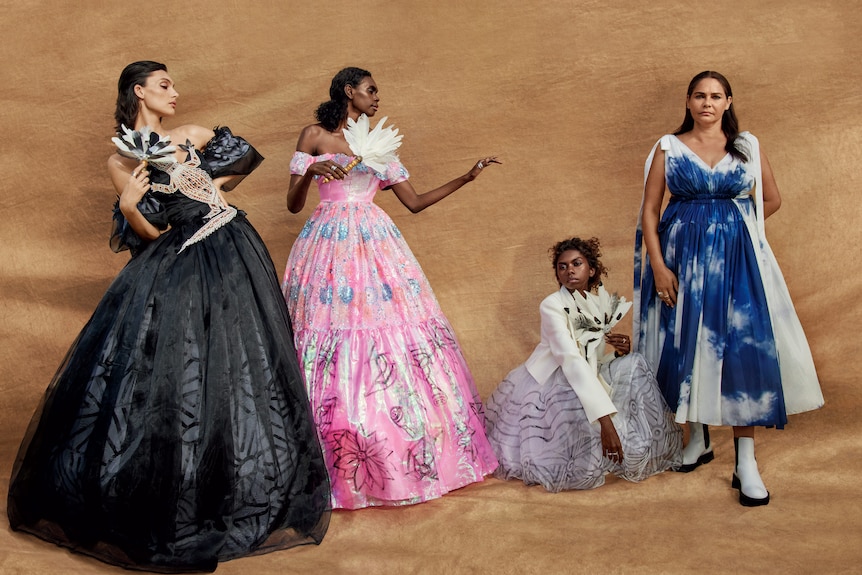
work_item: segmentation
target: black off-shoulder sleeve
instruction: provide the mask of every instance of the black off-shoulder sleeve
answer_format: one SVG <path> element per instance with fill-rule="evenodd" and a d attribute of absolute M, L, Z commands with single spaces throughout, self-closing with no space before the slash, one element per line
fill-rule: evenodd
<path fill-rule="evenodd" d="M 207 144 L 201 154 L 204 160 L 209 165 L 211 176 L 215 178 L 225 176 L 245 176 L 249 174 L 260 165 L 264 158 L 256 149 L 243 138 L 233 135 L 228 127 L 222 126 L 214 128 L 215 135 Z"/>
<path fill-rule="evenodd" d="M 132 257 L 136 256 L 147 243 L 131 228 L 119 207 L 119 196 L 114 205 L 112 226 L 109 244 L 112 250 L 116 253 L 127 250 L 131 252 Z M 138 209 L 147 221 L 162 231 L 168 227 L 168 223 L 166 211 L 163 205 L 151 195 L 148 191 L 137 205 Z"/>

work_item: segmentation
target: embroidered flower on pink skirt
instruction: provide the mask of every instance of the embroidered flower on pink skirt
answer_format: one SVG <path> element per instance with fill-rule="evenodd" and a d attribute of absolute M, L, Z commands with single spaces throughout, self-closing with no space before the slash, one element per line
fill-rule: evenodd
<path fill-rule="evenodd" d="M 393 479 L 388 468 L 388 458 L 393 452 L 387 448 L 385 438 L 378 440 L 375 432 L 366 437 L 350 430 L 339 430 L 332 433 L 329 441 L 334 445 L 333 452 L 336 458 L 334 466 L 341 476 L 352 481 L 357 491 L 370 490 L 385 488 L 385 484 Z"/>

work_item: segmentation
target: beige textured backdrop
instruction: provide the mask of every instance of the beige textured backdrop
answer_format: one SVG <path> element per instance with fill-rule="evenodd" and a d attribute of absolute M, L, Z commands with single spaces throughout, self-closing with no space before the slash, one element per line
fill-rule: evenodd
<path fill-rule="evenodd" d="M 849 573 L 861 570 L 862 497 L 857 412 L 862 406 L 858 376 L 848 368 L 859 347 L 860 167 L 862 163 L 862 2 L 854 0 L 729 0 L 725 2 L 490 1 L 236 2 L 137 3 L 94 1 L 0 0 L 0 294 L 0 486 L 3 510 L 12 460 L 30 415 L 65 351 L 128 256 L 111 254 L 107 242 L 113 192 L 105 169 L 118 73 L 130 60 L 153 59 L 166 62 L 181 94 L 178 122 L 226 125 L 253 142 L 268 160 L 230 198 L 249 213 L 280 270 L 314 201 L 298 216 L 284 208 L 289 160 L 299 131 L 326 95 L 331 75 L 346 64 L 371 69 L 381 89 L 381 109 L 405 134 L 402 157 L 418 190 L 426 190 L 462 173 L 482 154 L 500 154 L 506 163 L 422 214 L 412 215 L 388 193 L 379 198 L 415 251 L 460 339 L 483 398 L 538 342 L 538 302 L 555 287 L 546 256 L 548 245 L 570 234 L 597 235 L 603 240 L 612 288 L 631 296 L 631 252 L 645 155 L 655 140 L 681 122 L 686 82 L 702 69 L 718 69 L 731 79 L 742 127 L 759 136 L 776 172 L 785 205 L 766 227 L 811 342 L 827 402 L 824 410 L 794 417 L 785 432 L 765 431 L 758 438 L 760 467 L 774 500 L 767 508 L 743 509 L 729 486 L 733 457 L 729 430 L 716 431 L 717 460 L 689 476 L 667 473 L 638 485 L 612 480 L 596 491 L 552 494 L 514 482 L 487 481 L 414 508 L 336 512 L 324 544 L 226 563 L 219 573 L 679 573 L 696 569 L 711 573 Z M 1 527 L 0 573 L 110 573 L 114 569 Z"/>

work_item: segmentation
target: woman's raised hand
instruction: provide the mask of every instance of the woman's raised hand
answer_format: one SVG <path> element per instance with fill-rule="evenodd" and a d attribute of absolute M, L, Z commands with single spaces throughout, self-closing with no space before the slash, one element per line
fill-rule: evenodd
<path fill-rule="evenodd" d="M 497 156 L 491 156 L 480 159 L 471 169 L 467 175 L 468 181 L 474 180 L 485 169 L 492 164 L 502 164 L 502 163 Z"/>
<path fill-rule="evenodd" d="M 141 162 L 132 171 L 121 196 L 121 203 L 129 207 L 137 205 L 150 187 L 149 173 L 146 162 Z"/>

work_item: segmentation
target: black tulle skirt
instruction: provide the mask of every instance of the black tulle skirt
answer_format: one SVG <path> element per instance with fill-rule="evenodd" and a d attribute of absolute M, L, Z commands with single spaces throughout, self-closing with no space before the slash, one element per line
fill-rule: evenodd
<path fill-rule="evenodd" d="M 257 233 L 241 214 L 237 218 L 202 241 L 177 252 L 190 231 L 178 226 L 167 232 L 133 258 L 113 282 L 57 372 L 31 422 L 15 462 L 8 497 L 8 511 L 11 527 L 124 567 L 162 572 L 213 571 L 219 561 L 322 540 L 329 521 L 329 484 L 292 341 L 288 316 L 271 258 Z"/>

